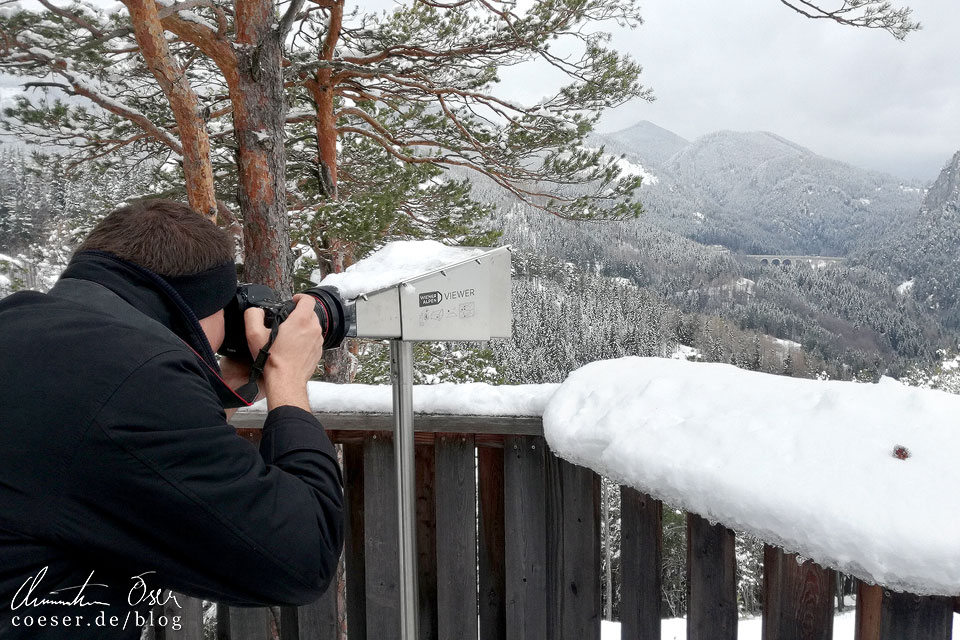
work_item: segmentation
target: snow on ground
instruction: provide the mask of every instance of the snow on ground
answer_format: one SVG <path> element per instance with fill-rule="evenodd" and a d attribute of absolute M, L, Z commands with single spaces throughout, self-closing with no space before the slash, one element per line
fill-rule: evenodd
<path fill-rule="evenodd" d="M 371 292 L 397 284 L 407 279 L 457 263 L 491 250 L 483 247 L 452 247 L 430 239 L 421 241 L 398 241 L 389 243 L 373 254 L 349 267 L 342 273 L 330 274 L 319 283 L 323 285 L 336 286 L 344 299 L 353 299 L 362 294 Z M 315 270 L 311 277 L 315 282 L 319 277 L 319 272 Z"/>
<path fill-rule="evenodd" d="M 851 610 L 836 614 L 834 618 L 833 640 L 853 640 L 855 636 L 855 612 Z M 686 640 L 686 619 L 666 619 L 661 622 L 661 640 Z M 738 626 L 738 640 L 762 640 L 762 618 L 753 618 L 741 619 Z M 601 640 L 621 640 L 620 624 L 616 622 L 601 621 Z M 960 637 L 960 615 L 954 614 L 953 633 L 954 637 Z"/>
<path fill-rule="evenodd" d="M 696 289 L 689 289 L 681 293 L 687 295 L 697 295 L 705 290 L 711 296 L 719 295 L 725 293 L 732 297 L 734 293 L 742 293 L 748 295 L 754 295 L 756 284 L 754 280 L 743 277 L 739 278 L 717 286 L 712 286 L 705 289 L 700 288 Z"/>
<path fill-rule="evenodd" d="M 898 293 L 902 295 L 906 295 L 913 289 L 915 280 L 912 278 L 900 284 L 897 288 Z"/>
<path fill-rule="evenodd" d="M 785 339 L 773 338 L 774 342 L 778 345 L 785 348 L 787 350 L 798 350 L 802 349 L 802 345 L 797 342 Z"/>
<path fill-rule="evenodd" d="M 685 360 L 697 360 L 702 359 L 702 354 L 700 350 L 690 346 L 680 344 L 671 356 L 672 359 Z"/>
<path fill-rule="evenodd" d="M 735 282 L 734 286 L 734 290 L 738 292 L 743 292 L 749 294 L 753 294 L 755 290 L 756 282 L 750 279 L 742 277 Z"/>
<path fill-rule="evenodd" d="M 413 392 L 414 411 L 418 413 L 464 415 L 477 415 L 540 416 L 559 384 L 517 385 L 492 385 L 485 383 L 443 383 L 434 385 L 414 385 Z M 318 413 L 358 412 L 363 413 L 392 413 L 392 387 L 388 385 L 338 384 L 322 382 L 309 382 L 308 389 L 311 408 Z M 261 413 L 266 411 L 266 401 L 262 401 L 249 408 L 240 411 Z"/>
<path fill-rule="evenodd" d="M 543 417 L 546 437 L 555 454 L 651 494 L 667 502 L 868 581 L 919 594 L 960 595 L 960 494 L 950 488 L 960 485 L 960 428 L 960 396 L 884 382 L 877 385 L 797 379 L 742 370 L 729 365 L 668 359 L 632 357 L 591 363 L 571 373 L 549 402 Z M 899 446 L 907 449 L 906 460 L 894 456 Z"/>

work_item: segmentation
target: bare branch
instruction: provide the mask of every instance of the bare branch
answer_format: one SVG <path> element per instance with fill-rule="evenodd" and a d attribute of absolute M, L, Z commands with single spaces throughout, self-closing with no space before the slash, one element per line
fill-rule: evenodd
<path fill-rule="evenodd" d="M 291 0 L 291 2 L 276 28 L 276 32 L 278 36 L 278 40 L 282 42 L 287 34 L 290 30 L 304 3 L 304 0 Z"/>
<path fill-rule="evenodd" d="M 921 24 L 911 19 L 912 11 L 910 7 L 896 8 L 887 0 L 843 0 L 841 6 L 832 10 L 828 10 L 809 0 L 780 0 L 781 3 L 803 16 L 812 19 L 828 19 L 846 26 L 880 29 L 886 31 L 899 40 L 903 40 L 908 34 L 921 28 Z"/>

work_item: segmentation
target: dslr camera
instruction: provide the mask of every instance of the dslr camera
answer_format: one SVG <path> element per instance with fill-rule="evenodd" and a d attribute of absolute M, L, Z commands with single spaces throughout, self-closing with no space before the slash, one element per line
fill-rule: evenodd
<path fill-rule="evenodd" d="M 252 363 L 255 355 L 249 352 L 244 322 L 244 313 L 248 308 L 255 307 L 264 309 L 264 324 L 268 328 L 283 322 L 295 308 L 297 303 L 293 300 L 280 300 L 272 289 L 264 285 L 244 283 L 238 286 L 236 297 L 224 308 L 225 336 L 218 353 L 241 362 Z M 324 333 L 324 350 L 334 349 L 340 346 L 347 335 L 355 335 L 355 309 L 354 305 L 345 303 L 335 288 L 316 286 L 300 292 L 314 299 L 314 309 Z"/>

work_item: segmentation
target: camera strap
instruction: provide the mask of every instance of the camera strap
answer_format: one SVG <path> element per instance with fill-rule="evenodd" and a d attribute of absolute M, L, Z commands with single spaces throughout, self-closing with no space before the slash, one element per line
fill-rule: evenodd
<path fill-rule="evenodd" d="M 258 380 L 262 376 L 265 365 L 270 354 L 269 351 L 277 335 L 280 324 L 279 322 L 274 322 L 270 330 L 270 334 L 268 340 L 260 350 L 251 367 L 249 382 L 234 391 L 248 402 L 253 402 L 259 392 Z"/>

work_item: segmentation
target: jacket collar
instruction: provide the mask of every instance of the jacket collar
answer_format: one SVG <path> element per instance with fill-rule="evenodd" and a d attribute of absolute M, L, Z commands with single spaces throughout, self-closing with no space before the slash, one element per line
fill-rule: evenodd
<path fill-rule="evenodd" d="M 83 251 L 75 254 L 60 277 L 62 279 L 72 278 L 96 282 L 108 288 L 140 312 L 168 328 L 192 349 L 215 374 L 219 375 L 220 369 L 205 334 L 193 312 L 170 285 L 160 276 L 151 271 L 105 252 L 95 251 Z"/>

